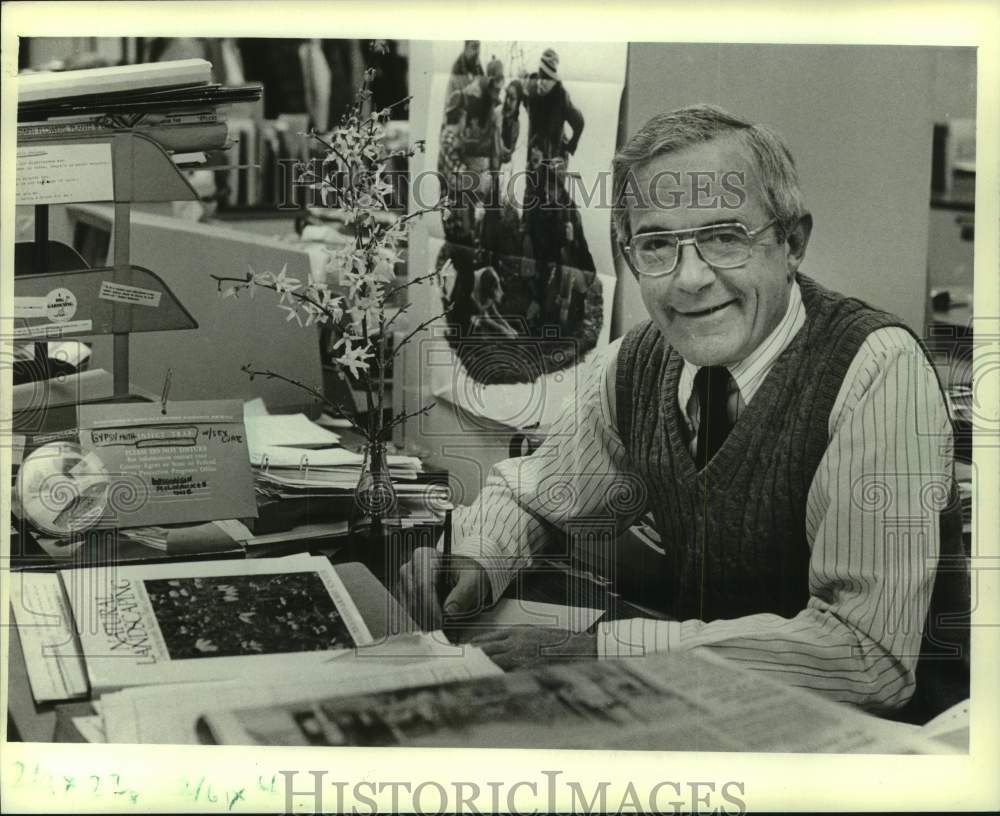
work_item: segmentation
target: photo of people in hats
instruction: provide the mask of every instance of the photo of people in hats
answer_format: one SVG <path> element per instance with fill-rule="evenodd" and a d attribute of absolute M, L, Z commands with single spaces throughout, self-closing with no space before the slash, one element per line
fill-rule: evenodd
<path fill-rule="evenodd" d="M 474 378 L 485 384 L 527 382 L 578 363 L 597 343 L 604 324 L 605 298 L 613 297 L 613 288 L 601 284 L 577 199 L 581 179 L 573 160 L 584 136 L 588 114 L 598 118 L 603 111 L 577 103 L 564 83 L 563 74 L 573 68 L 564 63 L 557 48 L 539 44 L 489 43 L 465 41 L 448 74 L 438 140 L 437 167 L 442 198 L 448 203 L 441 219 L 445 241 L 434 262 L 439 270 L 450 260 L 454 269 L 442 294 L 453 348 Z M 512 356 L 504 365 L 477 365 L 479 355 L 495 360 L 499 342 Z"/>

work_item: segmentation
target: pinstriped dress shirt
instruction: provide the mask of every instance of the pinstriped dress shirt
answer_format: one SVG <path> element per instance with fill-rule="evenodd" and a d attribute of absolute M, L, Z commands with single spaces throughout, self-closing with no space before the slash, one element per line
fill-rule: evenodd
<path fill-rule="evenodd" d="M 810 555 L 809 602 L 792 619 L 763 613 L 730 620 L 661 621 L 637 617 L 598 625 L 598 656 L 613 657 L 706 647 L 727 658 L 838 700 L 876 709 L 901 706 L 912 694 L 923 625 L 930 599 L 939 544 L 937 514 L 924 497 L 925 485 L 949 478 L 953 458 L 950 421 L 932 368 L 913 337 L 901 327 L 873 331 L 855 355 L 830 414 L 827 447 L 809 489 L 806 511 Z M 559 527 L 600 512 L 606 493 L 629 468 L 614 414 L 614 375 L 618 340 L 588 366 L 575 400 L 549 430 L 545 443 L 530 457 L 503 461 L 492 470 L 476 503 L 456 512 L 454 552 L 474 558 L 487 569 L 495 598 L 500 596 L 517 570 L 529 565 L 547 539 L 549 524 Z M 730 395 L 730 410 L 737 412 L 752 400 L 773 364 L 807 319 L 797 283 L 781 322 L 751 355 L 730 369 L 739 392 Z M 698 400 L 691 397 L 696 367 L 685 362 L 676 395 L 695 441 L 698 422 Z M 897 518 L 922 519 L 927 538 L 920 546 L 899 547 L 886 540 L 898 527 Z M 554 504 L 546 499 L 555 483 L 561 483 L 574 499 Z M 859 489 L 875 476 L 887 503 Z M 635 519 L 621 518 L 621 531 Z"/>

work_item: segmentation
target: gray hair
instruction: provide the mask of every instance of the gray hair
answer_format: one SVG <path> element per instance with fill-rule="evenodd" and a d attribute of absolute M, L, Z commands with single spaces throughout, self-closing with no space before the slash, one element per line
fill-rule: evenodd
<path fill-rule="evenodd" d="M 803 201 L 793 157 L 781 137 L 770 129 L 733 115 L 716 106 L 701 104 L 682 108 L 652 117 L 617 153 L 612 162 L 613 180 L 614 225 L 618 238 L 625 241 L 630 237 L 627 202 L 623 200 L 627 181 L 636 168 L 658 156 L 674 152 L 690 146 L 732 134 L 747 150 L 763 187 L 768 209 L 786 235 L 806 212 Z"/>

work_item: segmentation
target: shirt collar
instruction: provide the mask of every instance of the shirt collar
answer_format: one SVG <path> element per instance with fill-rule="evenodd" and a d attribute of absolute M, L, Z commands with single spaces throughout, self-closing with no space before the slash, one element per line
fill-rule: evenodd
<path fill-rule="evenodd" d="M 794 338 L 805 322 L 805 312 L 798 283 L 793 281 L 786 310 L 782 318 L 765 340 L 744 359 L 729 368 L 744 403 L 748 404 L 759 389 L 773 364 Z M 680 374 L 677 399 L 683 414 L 687 415 L 689 402 L 693 389 L 695 376 L 700 367 L 685 360 Z"/>

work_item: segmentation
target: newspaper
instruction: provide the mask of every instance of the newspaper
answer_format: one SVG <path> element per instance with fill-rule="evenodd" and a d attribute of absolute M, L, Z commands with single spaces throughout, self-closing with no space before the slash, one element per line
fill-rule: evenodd
<path fill-rule="evenodd" d="M 699 652 L 605 661 L 570 662 L 443 686 L 428 686 L 348 697 L 317 697 L 312 700 L 211 713 L 204 718 L 215 740 L 224 743 L 280 745 L 501 747 L 506 748 L 609 748 L 651 750 L 858 753 L 953 753 L 954 749 L 850 708 Z"/>
<path fill-rule="evenodd" d="M 203 741 L 198 732 L 198 719 L 221 700 L 231 707 L 274 705 L 312 699 L 319 695 L 331 697 L 443 683 L 502 674 L 501 670 L 479 649 L 448 647 L 442 633 L 403 635 L 375 646 L 360 648 L 337 658 L 326 670 L 297 674 L 293 680 L 271 679 L 265 682 L 230 681 L 133 688 L 101 697 L 105 741 L 110 743 L 197 744 Z"/>

